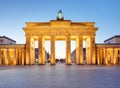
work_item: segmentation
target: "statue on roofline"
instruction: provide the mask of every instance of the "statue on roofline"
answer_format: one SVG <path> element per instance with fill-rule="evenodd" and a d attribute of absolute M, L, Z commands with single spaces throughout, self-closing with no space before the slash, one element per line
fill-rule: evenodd
<path fill-rule="evenodd" d="M 62 15 L 62 10 L 59 10 L 57 20 L 64 20 L 64 17 Z"/>

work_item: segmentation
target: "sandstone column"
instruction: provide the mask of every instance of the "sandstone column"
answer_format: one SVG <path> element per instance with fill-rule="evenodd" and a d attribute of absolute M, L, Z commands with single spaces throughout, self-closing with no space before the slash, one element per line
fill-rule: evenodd
<path fill-rule="evenodd" d="M 96 64 L 96 60 L 95 47 L 95 37 L 94 36 L 90 36 L 90 57 L 92 61 L 91 63 L 94 64 Z"/>
<path fill-rule="evenodd" d="M 26 36 L 26 65 L 30 64 L 30 60 L 31 56 L 30 58 L 31 54 L 30 56 L 31 53 L 30 51 L 31 45 L 31 37 L 30 36 Z"/>
<path fill-rule="evenodd" d="M 90 51 L 90 38 L 87 38 L 86 41 L 86 64 L 91 64 Z"/>
<path fill-rule="evenodd" d="M 55 40 L 54 36 L 51 36 L 51 60 L 50 58 L 51 65 L 54 65 L 55 63 Z"/>
<path fill-rule="evenodd" d="M 80 57 L 79 53 L 80 55 L 79 47 L 79 37 L 77 37 L 76 42 L 76 58 L 75 62 L 78 66 L 80 63 L 79 64 Z"/>
<path fill-rule="evenodd" d="M 97 63 L 99 66 L 100 62 L 100 49 L 97 49 Z"/>
<path fill-rule="evenodd" d="M 22 49 L 22 65 L 24 65 L 25 61 L 24 63 L 25 59 L 24 57 L 25 57 L 24 53 L 24 49 Z"/>
<path fill-rule="evenodd" d="M 16 48 L 14 48 L 14 65 L 16 65 Z"/>
<path fill-rule="evenodd" d="M 19 60 L 18 58 L 19 62 L 19 65 L 23 64 L 22 63 L 22 53 L 21 49 L 18 49 L 18 56 Z"/>
<path fill-rule="evenodd" d="M 34 54 L 35 56 L 34 43 L 34 38 L 33 38 L 30 36 L 26 36 L 26 64 L 32 64 L 30 65 L 35 64 L 35 57 Z"/>
<path fill-rule="evenodd" d="M 46 63 L 46 56 L 45 45 L 44 47 L 45 40 L 43 38 L 43 42 L 42 55 L 42 65 L 45 65 Z"/>
<path fill-rule="evenodd" d="M 9 61 L 9 65 L 14 65 L 15 59 L 15 55 L 14 51 L 15 53 L 14 49 L 8 49 L 8 55 Z"/>
<path fill-rule="evenodd" d="M 0 48 L 0 65 L 2 65 L 2 50 Z"/>
<path fill-rule="evenodd" d="M 42 44 L 43 46 L 42 40 L 42 36 L 39 36 L 38 41 L 38 64 L 40 64 L 41 66 L 42 62 Z"/>
<path fill-rule="evenodd" d="M 4 65 L 8 65 L 9 64 L 7 52 L 7 49 L 4 49 L 3 51 L 3 55 Z"/>
<path fill-rule="evenodd" d="M 66 39 L 66 64 L 69 65 L 71 64 L 71 45 L 70 36 L 67 36 Z"/>
<path fill-rule="evenodd" d="M 104 63 L 105 65 L 108 64 L 107 57 L 107 48 L 104 48 Z"/>
<path fill-rule="evenodd" d="M 113 52 L 114 54 L 113 59 L 114 59 L 113 63 L 114 65 L 117 64 L 117 55 L 118 53 L 116 48 L 115 47 Z"/>
<path fill-rule="evenodd" d="M 16 65 L 20 64 L 19 63 L 18 53 L 18 49 L 17 47 L 15 52 L 16 58 Z"/>
<path fill-rule="evenodd" d="M 104 56 L 104 48 L 101 48 L 100 51 L 100 64 L 102 64 Z"/>
<path fill-rule="evenodd" d="M 76 64 L 83 64 L 83 40 L 81 36 L 78 36 L 76 40 Z"/>
<path fill-rule="evenodd" d="M 112 52 L 111 59 L 111 64 L 114 64 L 114 49 L 112 47 L 111 54 Z"/>
<path fill-rule="evenodd" d="M 44 41 L 43 36 L 39 36 L 38 43 L 38 64 L 40 65 L 44 65 L 45 63 L 45 54 Z"/>

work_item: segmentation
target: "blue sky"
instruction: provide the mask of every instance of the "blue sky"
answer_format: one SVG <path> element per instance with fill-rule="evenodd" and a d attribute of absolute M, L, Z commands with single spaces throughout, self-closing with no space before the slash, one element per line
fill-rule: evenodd
<path fill-rule="evenodd" d="M 24 30 L 23 32 L 22 27 L 25 27 L 25 22 L 36 22 L 47 21 L 56 19 L 58 10 L 61 9 L 62 9 L 64 18 L 67 20 L 86 22 L 96 22 L 95 26 L 98 27 L 99 27 L 99 29 L 96 34 L 96 43 L 103 43 L 104 40 L 112 36 L 116 35 L 120 35 L 120 0 L 0 0 L 0 36 L 5 35 L 17 41 L 17 43 L 25 43 L 25 39 L 24 34 L 25 36 Z"/>

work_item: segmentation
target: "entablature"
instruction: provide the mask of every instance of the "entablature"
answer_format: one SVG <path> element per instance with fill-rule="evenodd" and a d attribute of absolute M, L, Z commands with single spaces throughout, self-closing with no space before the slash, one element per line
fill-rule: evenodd
<path fill-rule="evenodd" d="M 120 44 L 96 44 L 96 48 L 120 48 Z"/>
<path fill-rule="evenodd" d="M 7 49 L 11 48 L 14 49 L 18 48 L 22 49 L 20 48 L 25 49 L 25 44 L 2 44 L 4 45 L 0 45 L 0 49 Z"/>

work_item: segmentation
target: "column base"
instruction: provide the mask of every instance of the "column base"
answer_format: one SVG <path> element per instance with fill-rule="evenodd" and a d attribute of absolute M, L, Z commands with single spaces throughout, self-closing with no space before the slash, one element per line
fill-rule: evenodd
<path fill-rule="evenodd" d="M 49 64 L 52 65 L 57 65 L 55 63 L 53 64 Z"/>
<path fill-rule="evenodd" d="M 68 64 L 65 65 L 72 65 L 72 63 Z"/>
<path fill-rule="evenodd" d="M 45 64 L 37 64 L 40 65 L 47 65 Z"/>

